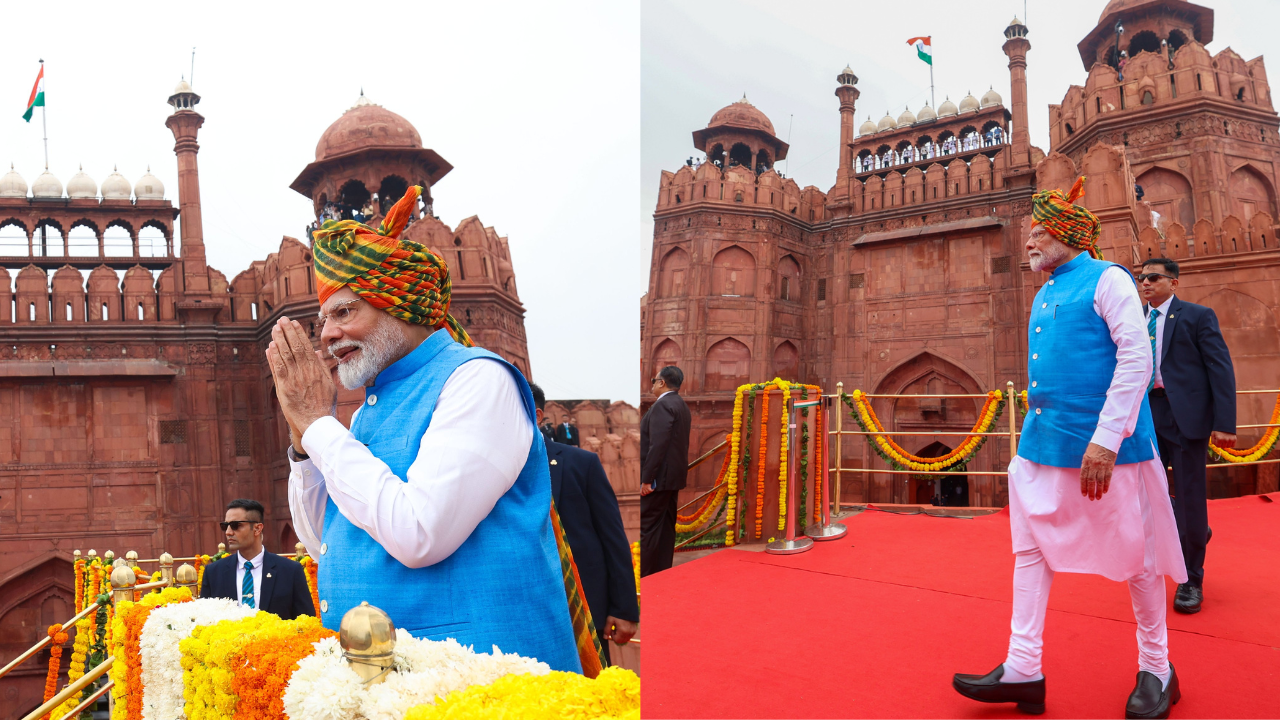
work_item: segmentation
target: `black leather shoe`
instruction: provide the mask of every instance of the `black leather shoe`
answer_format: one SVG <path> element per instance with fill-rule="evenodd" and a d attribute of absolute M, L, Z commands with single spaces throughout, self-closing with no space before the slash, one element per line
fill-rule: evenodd
<path fill-rule="evenodd" d="M 1184 591 L 1176 594 L 1174 601 L 1174 611 L 1184 614 L 1194 614 L 1200 611 L 1203 598 L 1203 593 L 1202 588 L 1187 584 Z"/>
<path fill-rule="evenodd" d="M 982 702 L 993 703 L 1015 702 L 1020 711 L 1031 714 L 1043 714 L 1045 710 L 1045 679 L 1020 683 L 1005 683 L 1000 681 L 1003 672 L 1003 663 L 986 675 L 958 674 L 953 675 L 953 688 L 963 696 Z M 1159 689 L 1159 679 L 1155 680 Z"/>
<path fill-rule="evenodd" d="M 1171 676 L 1168 685 L 1162 691 L 1160 678 L 1144 670 L 1138 673 L 1135 687 L 1128 699 L 1125 717 L 1142 719 L 1159 718 L 1168 718 L 1172 705 L 1180 701 L 1180 690 L 1176 671 L 1170 663 Z"/>
<path fill-rule="evenodd" d="M 1206 544 L 1211 540 L 1212 536 L 1212 528 L 1208 526 L 1207 530 L 1206 539 Z"/>

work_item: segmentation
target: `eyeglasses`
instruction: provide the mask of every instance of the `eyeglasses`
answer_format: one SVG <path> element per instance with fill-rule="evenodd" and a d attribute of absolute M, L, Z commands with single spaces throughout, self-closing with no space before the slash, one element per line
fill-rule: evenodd
<path fill-rule="evenodd" d="M 340 326 L 345 324 L 350 321 L 359 310 L 359 299 L 339 303 L 332 307 L 328 313 L 318 313 L 317 320 L 322 327 L 328 321 L 332 320 L 334 324 Z"/>
<path fill-rule="evenodd" d="M 218 523 L 222 531 L 226 532 L 229 527 L 233 532 L 237 532 L 245 525 L 259 524 L 252 521 L 231 521 L 229 522 L 222 522 Z"/>
<path fill-rule="evenodd" d="M 651 380 L 651 384 L 656 384 L 663 381 L 661 377 L 656 377 Z"/>
<path fill-rule="evenodd" d="M 1161 278 L 1167 278 L 1171 280 L 1176 279 L 1171 276 L 1157 273 L 1149 273 L 1145 274 L 1140 274 L 1135 277 L 1140 282 L 1144 282 L 1149 280 L 1154 283 L 1158 281 Z"/>

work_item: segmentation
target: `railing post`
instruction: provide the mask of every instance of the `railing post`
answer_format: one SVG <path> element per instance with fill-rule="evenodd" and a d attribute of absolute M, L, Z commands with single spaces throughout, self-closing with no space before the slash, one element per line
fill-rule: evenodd
<path fill-rule="evenodd" d="M 843 381 L 837 383 L 837 391 L 835 401 L 836 436 L 835 445 L 836 449 L 834 454 L 836 471 L 834 489 L 830 501 L 835 503 L 833 513 L 837 518 L 841 511 L 840 503 L 841 499 L 842 465 L 842 429 L 843 407 Z"/>
<path fill-rule="evenodd" d="M 197 580 L 197 573 L 194 567 L 189 564 L 185 563 L 176 570 L 175 577 L 177 587 L 185 587 L 189 588 L 194 598 L 199 597 L 196 586 Z"/>
<path fill-rule="evenodd" d="M 159 567 L 161 575 L 161 580 L 168 582 L 170 586 L 174 586 L 174 577 L 173 558 L 171 554 L 166 552 L 161 554 L 159 561 Z"/>
<path fill-rule="evenodd" d="M 821 452 L 822 464 L 819 470 L 820 475 L 815 478 L 815 483 L 820 483 L 824 499 L 830 495 L 830 476 L 829 472 L 830 462 L 830 429 L 830 410 L 831 398 L 821 398 L 822 404 L 816 411 L 820 413 L 827 413 L 825 422 L 820 423 L 824 435 L 818 441 L 823 443 Z M 807 527 L 805 531 L 806 535 L 816 541 L 822 541 L 835 539 L 844 535 L 848 531 L 846 526 L 832 522 L 829 502 L 824 501 L 820 514 L 815 518 L 815 522 Z"/>
<path fill-rule="evenodd" d="M 126 601 L 133 601 L 134 596 L 132 587 L 136 584 L 136 576 L 133 570 L 126 565 L 122 565 L 111 572 L 110 578 L 112 586 L 112 601 L 116 608 L 120 608 L 120 603 Z"/>
<path fill-rule="evenodd" d="M 787 482 L 788 488 L 785 523 L 786 527 L 786 537 L 766 544 L 765 553 L 786 555 L 802 553 L 812 548 L 813 540 L 807 537 L 795 538 L 796 500 L 800 490 L 796 487 L 796 461 L 798 452 L 795 440 L 799 433 L 797 427 L 798 413 L 794 407 L 794 399 L 789 408 L 784 398 L 782 411 L 788 418 L 787 429 L 788 453 L 786 457 L 779 457 L 780 462 L 788 462 Z M 765 462 L 763 456 L 760 462 Z"/>
<path fill-rule="evenodd" d="M 1013 380 L 1007 381 L 1007 407 L 1009 411 L 1009 429 L 1010 463 L 1016 457 L 1017 451 L 1016 416 L 1018 411 L 1017 404 L 1018 399 L 1015 393 Z"/>

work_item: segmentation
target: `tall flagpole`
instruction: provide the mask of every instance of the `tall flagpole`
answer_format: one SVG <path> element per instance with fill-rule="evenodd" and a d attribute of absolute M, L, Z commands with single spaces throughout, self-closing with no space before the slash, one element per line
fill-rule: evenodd
<path fill-rule="evenodd" d="M 44 103 L 42 103 L 42 122 L 45 163 L 45 169 L 48 170 L 49 165 L 48 156 L 47 133 L 47 93 L 46 91 Z M 43 82 L 45 81 L 43 71 L 43 59 L 40 59 L 41 69 L 40 73 Z"/>
<path fill-rule="evenodd" d="M 930 86 L 931 92 L 931 103 L 936 113 L 936 98 L 934 95 L 933 61 L 933 55 L 931 47 L 930 62 L 929 61 L 930 69 L 930 76 L 931 82 Z"/>

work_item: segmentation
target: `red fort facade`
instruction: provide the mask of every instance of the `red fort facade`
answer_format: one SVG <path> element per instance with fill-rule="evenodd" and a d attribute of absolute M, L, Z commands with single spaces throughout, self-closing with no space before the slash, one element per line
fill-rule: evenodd
<path fill-rule="evenodd" d="M 690 452 L 693 458 L 718 444 L 732 425 L 733 389 L 772 377 L 883 394 L 970 394 L 1026 384 L 1026 318 L 1043 274 L 1030 272 L 1023 247 L 1030 226 L 1031 196 L 1037 189 L 1068 188 L 1079 174 L 1088 176 L 1084 202 L 1103 222 L 1101 246 L 1107 258 L 1136 267 L 1147 257 L 1172 256 L 1183 266 L 1179 297 L 1214 308 L 1233 356 L 1239 388 L 1276 388 L 1280 382 L 1280 267 L 1275 188 L 1280 176 L 1280 129 L 1261 57 L 1246 62 L 1229 47 L 1211 55 L 1213 11 L 1182 0 L 1112 0 L 1079 48 L 1088 78 L 1050 109 L 1050 152 L 1031 146 L 1027 128 L 1028 27 L 1015 18 L 1003 32 L 1012 93 L 1008 103 L 996 92 L 864 122 L 854 135 L 858 80 L 849 67 L 836 77 L 841 155 L 834 184 L 826 191 L 779 176 L 772 164 L 788 152 L 768 118 L 744 98 L 720 110 L 692 137 L 704 160 L 661 175 L 648 292 L 642 302 L 642 402 L 649 405 L 648 380 L 662 365 L 679 364 L 686 377 L 683 393 L 695 416 Z M 980 408 L 974 400 L 903 399 L 874 401 L 877 413 L 894 431 L 970 431 Z M 929 503 L 936 490 L 933 481 L 857 472 L 843 478 L 844 502 Z M 1275 465 L 1211 471 L 1211 498 L 1277 490 Z M 943 481 L 970 506 L 1000 506 L 1008 501 L 1004 477 L 971 475 Z M 1240 423 L 1267 423 L 1275 397 L 1246 394 L 1239 402 Z M 1010 459 L 1007 443 L 992 443 L 968 467 L 976 471 L 1002 470 Z M 844 440 L 843 467 L 885 467 L 863 442 Z M 915 454 L 940 455 L 950 450 L 946 437 L 904 436 L 898 441 Z M 708 463 L 691 479 L 690 494 L 711 488 L 717 463 Z M 1245 445 L 1258 439 L 1243 430 Z"/>
<path fill-rule="evenodd" d="M 0 263 L 17 276 L 0 284 L 0 614 L 0 661 L 7 662 L 44 636 L 45 628 L 72 616 L 72 550 L 136 550 L 142 558 L 212 552 L 221 539 L 217 526 L 226 503 L 239 496 L 259 499 L 267 508 L 267 549 L 290 553 L 296 541 L 287 505 L 287 428 L 279 411 L 264 356 L 273 323 L 285 314 L 319 335 L 309 242 L 285 236 L 277 251 L 230 279 L 205 263 L 198 167 L 199 98 L 184 81 L 168 100 L 175 110 L 166 121 L 176 140 L 179 205 L 173 206 L 159 180 L 149 173 L 133 184 L 116 172 L 98 184 L 81 172 L 64 186 L 47 170 L 29 186 L 14 170 L 0 178 Z M 498 352 L 528 376 L 530 366 L 521 304 L 507 239 L 472 215 L 453 229 L 434 216 L 430 189 L 451 169 L 407 120 L 362 97 L 326 130 L 292 188 L 313 200 L 318 213 L 331 201 L 359 208 L 374 194 L 395 201 L 411 183 L 427 190 L 406 236 L 431 248 L 448 260 L 453 282 L 452 311 L 479 345 Z M 555 404 L 555 419 L 578 422 L 585 435 L 583 446 L 600 454 L 619 496 L 629 531 L 638 528 L 637 418 L 635 408 L 606 400 Z M 4 678 L 0 718 L 20 717 L 40 703 L 48 650 Z M 346 420 L 364 397 L 362 391 L 342 394 L 339 412 Z"/>

